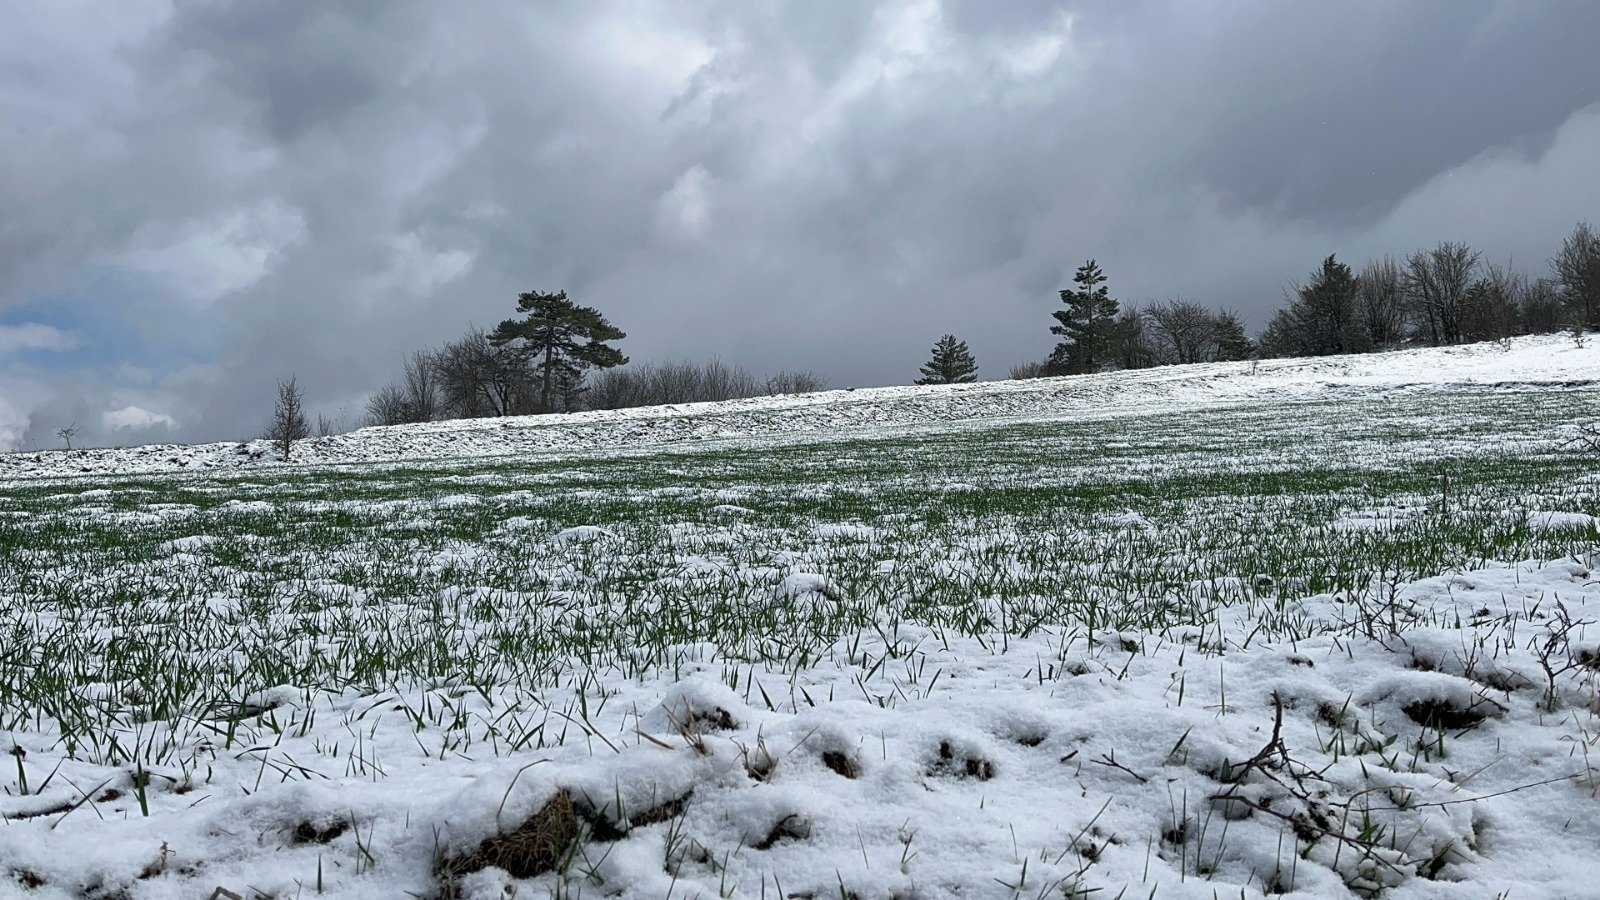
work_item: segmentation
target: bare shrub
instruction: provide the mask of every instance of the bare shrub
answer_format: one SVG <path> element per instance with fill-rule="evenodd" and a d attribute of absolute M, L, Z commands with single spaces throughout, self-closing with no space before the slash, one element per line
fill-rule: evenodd
<path fill-rule="evenodd" d="M 704 364 L 689 362 L 653 362 L 599 371 L 590 381 L 587 402 L 593 409 L 613 409 L 682 403 L 721 401 L 761 395 L 762 384 L 746 370 L 715 358 Z"/>
<path fill-rule="evenodd" d="M 381 388 L 366 401 L 366 420 L 369 425 L 380 426 L 389 426 L 409 423 L 412 419 L 403 388 L 396 384 L 388 384 Z"/>
<path fill-rule="evenodd" d="M 787 394 L 798 394 L 823 391 L 828 389 L 828 382 L 825 377 L 810 371 L 795 371 L 783 370 L 767 378 L 765 385 L 766 393 L 770 395 Z"/>
<path fill-rule="evenodd" d="M 1044 377 L 1048 375 L 1047 363 L 1037 361 L 1028 361 L 1013 365 L 1009 371 L 1009 378 L 1013 380 L 1026 380 Z"/>

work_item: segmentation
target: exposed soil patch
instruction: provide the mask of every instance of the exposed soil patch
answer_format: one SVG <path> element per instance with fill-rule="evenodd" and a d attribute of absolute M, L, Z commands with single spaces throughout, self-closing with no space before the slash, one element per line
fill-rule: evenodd
<path fill-rule="evenodd" d="M 830 750 L 823 753 L 821 758 L 824 765 L 836 774 L 847 779 L 856 779 L 859 775 L 859 767 L 855 760 L 845 753 L 835 750 Z"/>

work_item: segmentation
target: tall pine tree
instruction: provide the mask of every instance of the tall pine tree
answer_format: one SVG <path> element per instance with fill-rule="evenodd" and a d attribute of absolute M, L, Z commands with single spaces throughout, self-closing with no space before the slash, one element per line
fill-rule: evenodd
<path fill-rule="evenodd" d="M 1059 291 L 1060 298 L 1065 307 L 1052 313 L 1058 324 L 1051 326 L 1051 333 L 1064 338 L 1054 349 L 1048 361 L 1051 375 L 1095 373 L 1115 361 L 1118 302 L 1109 296 L 1106 279 L 1095 260 L 1091 259 L 1078 269 L 1074 277 L 1075 289 Z"/>
<path fill-rule="evenodd" d="M 498 347 L 516 344 L 533 368 L 539 384 L 539 413 L 553 412 L 581 381 L 583 371 L 590 368 L 609 368 L 627 363 L 627 357 L 606 342 L 624 339 L 626 334 L 608 322 L 597 309 L 577 305 L 562 291 L 556 293 L 530 292 L 519 295 L 518 311 L 525 314 L 523 318 L 504 320 L 489 336 L 490 343 Z"/>
<path fill-rule="evenodd" d="M 923 377 L 916 380 L 917 385 L 964 383 L 975 381 L 976 363 L 966 343 L 958 340 L 953 334 L 944 334 L 933 347 L 930 361 L 919 369 Z"/>

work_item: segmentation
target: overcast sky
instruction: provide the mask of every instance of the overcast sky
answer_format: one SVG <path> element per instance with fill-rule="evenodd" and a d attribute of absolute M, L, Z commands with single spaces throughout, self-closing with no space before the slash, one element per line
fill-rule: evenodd
<path fill-rule="evenodd" d="M 296 373 L 313 410 L 357 421 L 365 395 L 396 375 L 402 355 L 510 316 L 519 291 L 564 289 L 629 333 L 621 348 L 635 360 L 719 357 L 763 373 L 786 367 L 818 370 L 836 386 L 908 383 L 944 331 L 968 340 L 987 378 L 1049 351 L 1049 314 L 1076 265 L 1097 257 L 1124 303 L 1179 296 L 1237 310 L 1258 329 L 1293 280 L 1333 252 L 1353 263 L 1454 239 L 1538 274 L 1576 220 L 1600 221 L 1600 4 L 1591 0 L 1060 0 L 475 0 L 471 3 L 176 0 L 0 0 L 0 450 L 60 446 L 54 430 L 76 421 L 81 445 L 252 438 L 267 422 L 276 379 Z"/>

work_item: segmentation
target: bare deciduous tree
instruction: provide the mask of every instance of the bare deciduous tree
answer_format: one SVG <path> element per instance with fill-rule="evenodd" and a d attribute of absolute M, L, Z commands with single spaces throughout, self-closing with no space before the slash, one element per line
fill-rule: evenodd
<path fill-rule="evenodd" d="M 1538 278 L 1527 282 L 1523 293 L 1521 309 L 1519 315 L 1523 332 L 1531 334 L 1546 334 L 1561 331 L 1562 313 L 1562 299 L 1559 285 L 1550 278 Z"/>
<path fill-rule="evenodd" d="M 1359 275 L 1358 314 L 1362 327 L 1367 331 L 1373 348 L 1388 348 L 1400 345 L 1406 336 L 1407 312 L 1400 268 L 1390 255 L 1368 263 Z"/>
<path fill-rule="evenodd" d="M 303 407 L 303 395 L 295 377 L 291 376 L 288 380 L 279 382 L 272 421 L 264 436 L 278 445 L 282 460 L 289 461 L 294 443 L 309 436 L 311 430 Z"/>
<path fill-rule="evenodd" d="M 1481 255 L 1462 243 L 1444 242 L 1431 250 L 1414 252 L 1406 257 L 1402 280 L 1410 305 L 1423 330 L 1420 336 L 1435 346 L 1459 344 L 1463 339 L 1469 289 L 1472 285 Z"/>
<path fill-rule="evenodd" d="M 1600 330 L 1600 237 L 1587 222 L 1580 222 L 1564 241 L 1560 251 L 1550 262 L 1554 277 L 1561 287 L 1562 297 L 1571 321 L 1581 324 L 1591 330 Z"/>
<path fill-rule="evenodd" d="M 1157 354 L 1153 346 L 1150 333 L 1146 326 L 1146 317 L 1143 309 L 1135 306 L 1127 306 L 1120 311 L 1114 324 L 1114 342 L 1117 368 L 1125 370 L 1147 368 L 1157 364 Z"/>
<path fill-rule="evenodd" d="M 384 426 L 430 421 L 440 418 L 446 409 L 441 397 L 439 372 L 441 353 L 415 351 L 405 359 L 400 383 L 386 385 L 368 399 L 366 406 L 366 420 L 368 424 Z"/>
<path fill-rule="evenodd" d="M 1149 324 L 1157 358 L 1165 363 L 1186 364 L 1211 361 L 1216 355 L 1217 320 L 1215 314 L 1198 302 L 1185 300 L 1180 298 L 1152 304 L 1144 309 L 1144 314 Z"/>
<path fill-rule="evenodd" d="M 439 416 L 439 387 L 432 353 L 424 351 L 414 351 L 406 360 L 403 367 L 402 380 L 409 421 L 418 422 L 432 421 Z"/>
<path fill-rule="evenodd" d="M 1513 272 L 1509 266 L 1490 264 L 1485 267 L 1482 276 L 1474 280 L 1468 291 L 1468 299 L 1463 326 L 1463 338 L 1469 340 L 1490 340 L 1507 341 L 1518 332 L 1520 314 L 1526 289 L 1526 277 Z"/>
<path fill-rule="evenodd" d="M 433 369 L 444 405 L 452 417 L 468 418 L 525 414 L 535 411 L 540 391 L 530 364 L 529 353 L 521 343 L 514 340 L 498 345 L 492 344 L 481 329 L 474 328 L 461 338 L 448 344 L 432 355 Z"/>
<path fill-rule="evenodd" d="M 72 450 L 72 440 L 78 432 L 80 427 L 74 422 L 57 430 L 56 433 L 57 437 L 64 441 L 67 450 Z"/>
<path fill-rule="evenodd" d="M 411 422 L 411 410 L 408 403 L 405 390 L 398 384 L 388 384 L 381 388 L 366 401 L 366 420 L 369 425 L 388 426 L 403 424 Z"/>
<path fill-rule="evenodd" d="M 314 432 L 317 437 L 327 437 L 343 433 L 344 429 L 340 421 L 319 412 L 316 419 Z"/>

